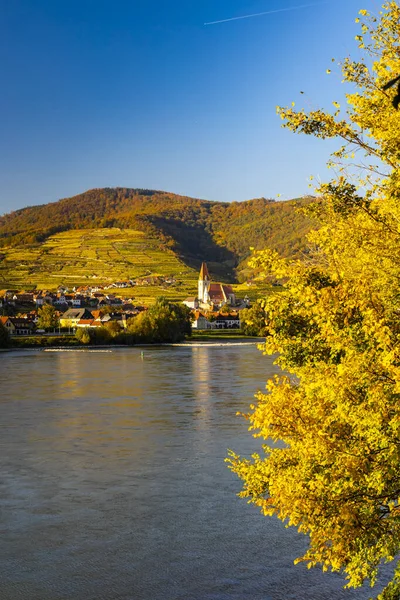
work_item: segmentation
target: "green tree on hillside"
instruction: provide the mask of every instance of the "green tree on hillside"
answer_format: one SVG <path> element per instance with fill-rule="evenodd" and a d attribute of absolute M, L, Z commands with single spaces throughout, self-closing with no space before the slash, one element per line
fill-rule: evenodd
<path fill-rule="evenodd" d="M 0 348 L 5 348 L 9 346 L 10 344 L 10 337 L 9 333 L 6 328 L 3 324 L 4 323 L 0 322 Z"/>
<path fill-rule="evenodd" d="M 102 345 L 109 344 L 112 340 L 112 335 L 108 328 L 104 327 L 78 327 L 76 330 L 75 336 L 82 344 L 93 345 Z"/>
<path fill-rule="evenodd" d="M 163 297 L 159 297 L 153 306 L 132 319 L 128 326 L 127 332 L 133 336 L 136 340 L 150 343 L 165 342 L 178 342 L 191 335 L 191 312 L 185 305 L 172 303 Z"/>
<path fill-rule="evenodd" d="M 89 328 L 85 327 L 78 327 L 75 333 L 75 338 L 83 344 L 87 345 L 91 343 L 91 338 L 89 330 Z"/>
<path fill-rule="evenodd" d="M 56 313 L 55 307 L 49 304 L 45 304 L 40 308 L 38 310 L 38 321 L 37 325 L 39 329 L 43 329 L 48 330 L 57 328 L 59 325 L 59 320 Z"/>
<path fill-rule="evenodd" d="M 105 324 L 105 327 L 112 337 L 114 337 L 120 333 L 122 329 L 120 324 L 116 321 L 115 320 L 111 320 Z"/>
<path fill-rule="evenodd" d="M 336 103 L 333 115 L 319 110 L 308 113 L 291 108 L 279 110 L 286 126 L 295 131 L 323 138 L 338 137 L 343 143 L 332 159 L 338 163 L 339 177 L 319 189 L 320 197 L 308 207 L 320 227 L 309 235 L 310 253 L 303 262 L 281 259 L 272 251 L 257 252 L 253 265 L 286 281 L 283 291 L 264 300 L 268 335 L 263 349 L 268 354 L 279 353 L 278 365 L 295 376 L 281 375 L 268 382 L 268 394 L 260 392 L 248 418 L 255 435 L 265 438 L 264 454 L 243 458 L 231 453 L 230 466 L 244 481 L 242 496 L 247 497 L 267 515 L 276 515 L 309 536 L 309 548 L 299 560 L 346 574 L 349 586 L 360 586 L 367 578 L 374 585 L 380 565 L 400 554 L 400 153 L 400 114 L 391 103 L 397 92 L 384 86 L 400 73 L 400 9 L 396 2 L 386 2 L 378 19 L 361 10 L 361 33 L 357 39 L 367 58 L 356 62 L 346 59 L 342 65 L 344 80 L 352 84 L 345 113 Z M 398 562 L 393 579 L 379 599 L 400 599 L 400 566 Z M 284 442 L 278 448 L 268 440 Z"/>

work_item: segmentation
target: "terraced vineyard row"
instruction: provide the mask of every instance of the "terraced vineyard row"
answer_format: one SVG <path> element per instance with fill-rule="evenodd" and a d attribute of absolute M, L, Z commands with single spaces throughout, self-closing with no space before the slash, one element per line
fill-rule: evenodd
<path fill-rule="evenodd" d="M 76 285 L 105 284 L 120 280 L 134 279 L 154 275 L 175 276 L 182 289 L 178 295 L 195 292 L 197 273 L 179 260 L 173 252 L 161 246 L 159 240 L 146 237 L 145 233 L 129 229 L 112 228 L 108 229 L 73 230 L 51 236 L 42 246 L 31 248 L 26 247 L 2 249 L 0 265 L 0 288 L 27 288 L 32 287 L 54 289 L 62 283 L 70 287 Z"/>

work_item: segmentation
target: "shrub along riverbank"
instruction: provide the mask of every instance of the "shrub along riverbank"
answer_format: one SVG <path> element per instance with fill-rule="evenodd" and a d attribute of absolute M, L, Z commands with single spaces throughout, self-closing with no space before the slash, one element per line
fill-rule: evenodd
<path fill-rule="evenodd" d="M 96 340 L 93 336 L 89 341 L 85 342 L 73 335 L 59 336 L 61 335 L 21 336 L 12 338 L 8 348 L 12 349 L 15 348 L 32 348 L 65 347 L 77 347 L 86 346 L 90 347 L 97 346 L 131 346 L 150 343 L 165 343 L 169 340 L 164 341 L 160 340 L 151 342 L 147 342 L 142 339 L 135 339 L 130 335 L 122 333 L 117 336 L 111 337 L 111 336 L 106 339 L 98 337 Z M 218 330 L 214 331 L 199 331 L 191 336 L 187 336 L 182 340 L 177 341 L 199 342 L 216 341 L 222 340 L 227 342 L 239 340 L 262 339 L 246 335 L 237 330 Z"/>

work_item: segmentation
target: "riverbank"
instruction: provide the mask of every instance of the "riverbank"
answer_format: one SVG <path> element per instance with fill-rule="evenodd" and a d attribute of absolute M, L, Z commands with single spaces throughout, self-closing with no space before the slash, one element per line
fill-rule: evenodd
<path fill-rule="evenodd" d="M 251 337 L 246 335 L 237 329 L 230 329 L 232 330 L 224 329 L 214 330 L 203 330 L 192 332 L 191 337 L 187 340 L 199 341 L 208 340 L 206 341 L 219 340 L 231 340 L 233 339 L 238 340 L 243 339 L 248 341 Z"/>
<path fill-rule="evenodd" d="M 259 344 L 263 343 L 265 338 L 244 337 L 240 338 L 234 338 L 233 336 L 228 338 L 218 337 L 210 339 L 203 338 L 201 339 L 189 339 L 182 342 L 142 343 L 131 345 L 112 344 L 106 345 L 83 345 L 78 343 L 69 345 L 63 344 L 58 344 L 43 346 L 37 345 L 21 344 L 17 346 L 11 346 L 8 348 L 0 349 L 0 352 L 9 352 L 29 350 L 51 352 L 66 351 L 70 352 L 79 351 L 86 351 L 90 352 L 103 351 L 111 351 L 117 349 L 163 347 L 168 346 L 172 347 L 193 346 L 201 347 L 202 346 L 225 346 Z"/>
<path fill-rule="evenodd" d="M 45 335 L 41 336 L 24 336 L 12 338 L 10 347 L 4 350 L 27 349 L 59 349 L 68 348 L 72 349 L 87 348 L 107 348 L 170 345 L 175 345 L 171 342 L 160 342 L 151 344 L 147 343 L 127 344 L 83 344 L 74 336 Z M 261 343 L 265 338 L 256 338 L 244 335 L 237 330 L 206 330 L 197 332 L 178 344 L 182 345 L 196 343 L 237 343 L 246 342 Z"/>

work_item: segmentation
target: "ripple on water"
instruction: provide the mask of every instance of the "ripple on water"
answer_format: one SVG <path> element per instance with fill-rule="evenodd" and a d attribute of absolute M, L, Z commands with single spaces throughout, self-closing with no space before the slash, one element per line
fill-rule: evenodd
<path fill-rule="evenodd" d="M 0 525 L 2 542 L 0 546 L 1 600 L 277 600 L 368 599 L 370 590 L 344 591 L 342 579 L 294 565 L 292 560 L 306 549 L 306 539 L 273 519 L 265 519 L 255 509 L 236 497 L 240 484 L 223 463 L 228 447 L 248 455 L 261 445 L 246 432 L 246 422 L 235 414 L 247 410 L 256 390 L 264 388 L 266 379 L 277 371 L 270 358 L 263 357 L 254 344 L 234 346 L 221 345 L 147 348 L 141 360 L 141 349 L 115 349 L 111 353 L 71 352 L 3 353 L 0 363 L 0 421 L 3 430 L 0 439 Z"/>

